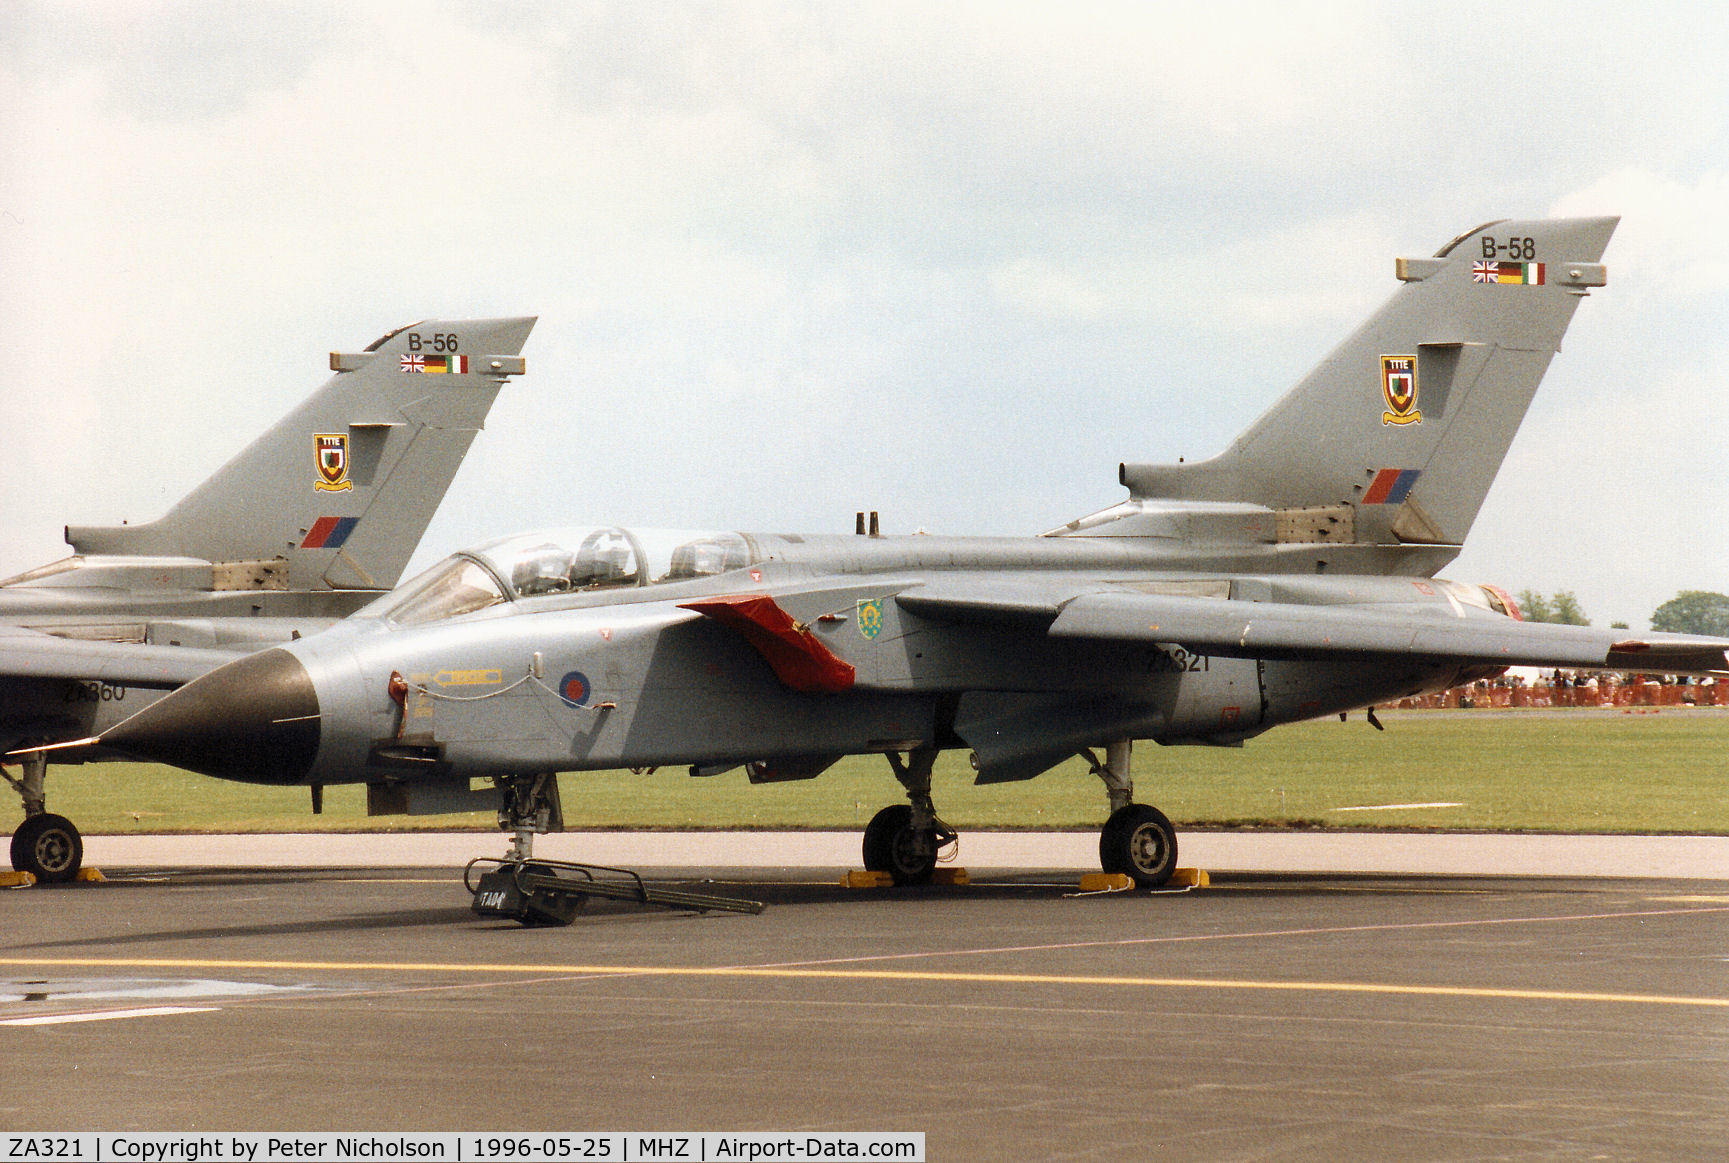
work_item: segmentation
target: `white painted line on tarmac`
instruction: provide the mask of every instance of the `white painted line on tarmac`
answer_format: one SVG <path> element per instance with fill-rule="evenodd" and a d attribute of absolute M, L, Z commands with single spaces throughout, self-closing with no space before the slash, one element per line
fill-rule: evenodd
<path fill-rule="evenodd" d="M 155 1007 L 60 1014 L 6 1019 L 0 1019 L 0 1026 L 42 1026 L 192 1013 L 215 1012 L 220 1007 L 196 1007 L 165 1006 Z"/>
<path fill-rule="evenodd" d="M 1553 990 L 1416 983 L 1321 980 L 1285 980 L 1068 974 L 754 966 L 681 966 L 561 963 L 453 963 L 155 959 L 151 958 L 100 959 L 36 959 L 35 964 L 148 966 L 155 967 L 222 966 L 229 969 L 295 969 L 303 971 L 544 975 L 565 978 L 720 978 L 812 981 L 827 985 L 840 981 L 890 983 L 898 986 L 924 982 L 1007 986 L 1042 985 L 1228 991 L 1306 992 L 1454 998 L 1488 998 L 1633 1005 L 1694 1007 L 1729 1010 L 1729 996 L 1648 994 L 1579 990 Z M 0 963 L 15 964 L 21 959 L 5 958 Z"/>
<path fill-rule="evenodd" d="M 1455 808 L 1465 806 L 1464 802 L 1432 802 L 1430 803 L 1411 803 L 1355 806 L 1327 809 L 1334 812 L 1349 812 Z"/>

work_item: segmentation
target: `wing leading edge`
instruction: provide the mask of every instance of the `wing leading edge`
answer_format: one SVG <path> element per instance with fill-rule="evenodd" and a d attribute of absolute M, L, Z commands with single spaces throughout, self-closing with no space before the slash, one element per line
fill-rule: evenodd
<path fill-rule="evenodd" d="M 105 682 L 147 688 L 172 689 L 238 657 L 234 651 L 68 639 L 20 627 L 0 626 L 0 678 Z"/>
<path fill-rule="evenodd" d="M 1197 653 L 1228 657 L 1319 661 L 1408 654 L 1471 663 L 1698 674 L 1729 673 L 1729 640 L 1669 634 L 1627 635 L 1625 631 L 1520 622 L 1495 613 L 1441 603 L 1398 605 L 1311 605 L 1113 591 L 1084 593 L 1061 601 L 1035 591 L 1014 595 L 999 583 L 992 594 L 905 594 L 897 600 L 918 615 L 964 621 L 1048 620 L 1050 637 L 1117 641 L 1175 643 Z"/>

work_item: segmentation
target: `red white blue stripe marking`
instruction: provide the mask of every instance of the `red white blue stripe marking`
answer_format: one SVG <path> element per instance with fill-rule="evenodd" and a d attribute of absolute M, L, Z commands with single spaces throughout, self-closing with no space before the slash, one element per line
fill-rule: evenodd
<path fill-rule="evenodd" d="M 358 517 L 346 517 L 322 516 L 314 523 L 300 547 L 305 549 L 338 548 L 342 546 L 358 523 Z"/>
<path fill-rule="evenodd" d="M 1392 504 L 1402 504 L 1421 473 L 1418 469 L 1382 469 L 1377 472 L 1363 498 L 1363 503 L 1369 505 Z"/>

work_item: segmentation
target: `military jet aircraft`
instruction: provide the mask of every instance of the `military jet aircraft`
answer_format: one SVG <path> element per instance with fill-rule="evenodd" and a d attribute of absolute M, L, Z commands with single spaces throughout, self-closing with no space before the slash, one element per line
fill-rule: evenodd
<path fill-rule="evenodd" d="M 73 556 L 0 582 L 0 751 L 11 752 L 86 737 L 120 721 L 162 693 L 243 654 L 324 629 L 373 601 L 395 585 L 504 382 L 524 370 L 520 350 L 536 320 L 521 318 L 421 322 L 393 331 L 358 353 L 332 353 L 330 380 L 155 522 L 101 528 L 67 527 Z M 26 819 L 12 837 L 12 866 L 45 879 L 67 879 L 78 871 L 82 841 L 70 821 L 45 811 L 46 752 L 26 754 L 21 778 L 3 774 L 24 800 Z M 103 756 L 85 749 L 60 754 L 70 763 Z"/>
<path fill-rule="evenodd" d="M 1219 456 L 1195 464 L 1119 466 L 1127 499 L 1040 536 L 1021 539 L 880 536 L 860 522 L 857 535 L 651 534 L 614 526 L 513 536 L 455 555 L 329 631 L 228 664 L 101 734 L 101 745 L 219 777 L 276 785 L 364 782 L 378 811 L 445 811 L 493 805 L 515 840 L 508 860 L 526 861 L 535 833 L 560 826 L 557 772 L 687 764 L 697 776 L 745 764 L 753 781 L 815 778 L 843 755 L 882 753 L 907 791 L 907 802 L 885 807 L 864 830 L 864 863 L 903 884 L 929 879 L 940 847 L 953 837 L 931 800 L 931 764 L 942 749 L 968 749 L 980 783 L 1029 779 L 1077 753 L 1089 756 L 1107 791 L 1100 863 L 1148 887 L 1166 882 L 1177 861 L 1177 836 L 1165 814 L 1133 797 L 1132 744 L 1235 746 L 1277 725 L 1349 711 L 1528 665 L 1703 673 L 1729 668 L 1729 641 L 1526 623 L 1503 591 L 1434 577 L 1457 554 L 1579 301 L 1607 279 L 1600 260 L 1617 219 L 1497 221 L 1461 234 L 1431 258 L 1398 259 L 1392 298 Z"/>

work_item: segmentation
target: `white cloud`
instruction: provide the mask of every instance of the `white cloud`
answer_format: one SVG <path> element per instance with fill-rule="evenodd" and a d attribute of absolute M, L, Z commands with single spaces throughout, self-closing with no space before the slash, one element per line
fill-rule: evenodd
<path fill-rule="evenodd" d="M 427 555 L 516 526 L 590 519 L 843 530 L 860 506 L 945 532 L 1030 533 L 1115 500 L 1114 463 L 1215 452 L 1394 288 L 1389 266 L 1491 216 L 1621 212 L 1608 287 L 1586 304 L 1505 476 L 1525 488 L 1555 473 L 1547 450 L 1582 463 L 1603 430 L 1634 440 L 1642 472 L 1721 488 L 1708 420 L 1657 449 L 1682 388 L 1721 364 L 1725 273 L 1723 18 L 1667 8 L 1404 9 L 1357 5 L 347 5 L 182 5 L 18 6 L 1 14 L 0 112 L 11 133 L 0 155 L 0 319 L 14 367 L 0 409 L 21 472 L 0 475 L 0 574 L 54 557 L 62 524 L 152 517 L 314 386 L 325 353 L 422 316 L 538 312 L 527 377 L 505 392 L 428 539 Z M 1691 586 L 1696 540 L 1655 534 L 1650 504 L 1610 459 L 1588 475 L 1620 481 L 1567 519 L 1638 547 L 1644 574 Z M 1471 552 L 1490 578 L 1528 567 L 1541 589 L 1613 587 L 1634 572 L 1497 526 L 1498 488 Z M 1508 69 L 1505 49 L 1542 43 L 1542 68 Z"/>
<path fill-rule="evenodd" d="M 1624 168 L 1608 173 L 1584 189 L 1568 193 L 1553 205 L 1556 216 L 1616 214 L 1623 218 L 1614 241 L 1617 294 L 1624 290 L 1627 307 L 1646 308 L 1665 298 L 1718 298 L 1718 307 L 1729 314 L 1729 168 L 1712 168 L 1691 181 L 1640 168 Z"/>

